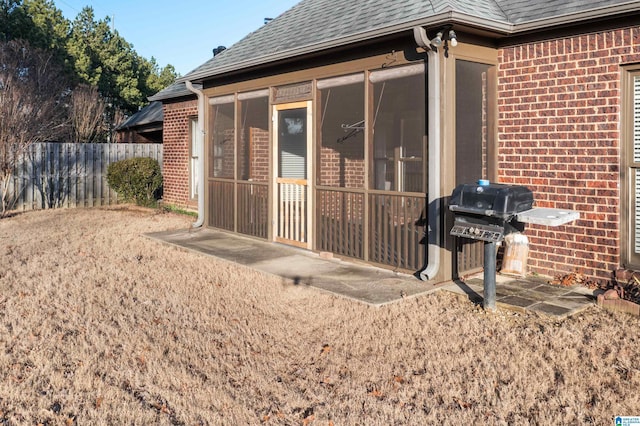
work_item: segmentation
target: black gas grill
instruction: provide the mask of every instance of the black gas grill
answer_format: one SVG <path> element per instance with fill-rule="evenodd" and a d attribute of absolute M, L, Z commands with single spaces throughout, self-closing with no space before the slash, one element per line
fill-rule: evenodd
<path fill-rule="evenodd" d="M 516 214 L 532 209 L 533 203 L 533 194 L 529 189 L 523 186 L 516 186 L 494 183 L 485 185 L 473 184 L 462 184 L 454 189 L 449 205 L 450 210 L 455 213 L 455 221 L 450 233 L 455 236 L 490 242 L 498 242 L 503 240 L 504 236 L 511 232 L 522 231 L 524 225 L 515 220 Z"/>
<path fill-rule="evenodd" d="M 484 305 L 485 309 L 495 310 L 496 251 L 496 243 L 501 242 L 508 233 L 524 230 L 524 224 L 516 220 L 517 214 L 532 209 L 533 203 L 533 194 L 528 188 L 521 186 L 498 184 L 492 184 L 480 180 L 478 184 L 463 184 L 456 187 L 452 193 L 449 208 L 454 214 L 454 224 L 449 234 L 455 236 L 475 240 L 484 241 Z"/>

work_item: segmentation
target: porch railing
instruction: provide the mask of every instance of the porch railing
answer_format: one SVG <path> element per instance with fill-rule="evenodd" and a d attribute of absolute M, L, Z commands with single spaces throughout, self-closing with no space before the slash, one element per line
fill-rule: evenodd
<path fill-rule="evenodd" d="M 364 240 L 363 236 L 364 210 L 364 194 L 337 188 L 335 189 L 318 189 L 316 193 L 318 206 L 316 223 L 317 245 L 318 250 L 360 259 L 364 259 Z"/>
<path fill-rule="evenodd" d="M 424 195 L 417 196 L 413 195 L 382 193 L 371 193 L 368 198 L 369 202 L 369 261 L 410 271 L 415 271 L 424 266 L 424 246 L 421 242 L 424 230 L 422 225 L 418 223 L 426 206 L 426 199 Z"/>
<path fill-rule="evenodd" d="M 356 191 L 340 188 L 324 188 L 316 190 L 317 213 L 316 218 L 316 249 L 397 268 L 408 271 L 416 271 L 424 266 L 425 257 L 425 249 L 421 241 L 424 231 L 423 225 L 418 223 L 426 206 L 426 197 L 422 195 L 402 194 L 388 192 L 372 193 L 365 195 L 364 191 Z M 364 202 L 368 200 L 368 220 L 365 228 Z M 367 244 L 365 253 L 365 231 L 367 235 Z"/>
<path fill-rule="evenodd" d="M 238 192 L 238 208 L 237 212 L 238 218 L 237 226 L 240 233 L 266 239 L 268 238 L 268 211 L 269 207 L 268 200 L 268 183 L 238 182 L 237 186 Z"/>
<path fill-rule="evenodd" d="M 208 215 L 208 225 L 214 227 L 230 231 L 234 231 L 234 181 L 209 180 Z"/>

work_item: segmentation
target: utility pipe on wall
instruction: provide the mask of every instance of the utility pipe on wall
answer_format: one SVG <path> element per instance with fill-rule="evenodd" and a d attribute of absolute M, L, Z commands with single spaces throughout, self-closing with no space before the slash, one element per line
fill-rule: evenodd
<path fill-rule="evenodd" d="M 204 167 L 205 163 L 204 142 L 204 122 L 205 96 L 202 90 L 202 85 L 200 84 L 195 86 L 187 79 L 186 84 L 187 89 L 197 95 L 198 101 L 197 107 L 198 113 L 197 130 L 196 134 L 198 150 L 197 170 L 198 176 L 197 188 L 198 194 L 198 217 L 196 221 L 191 224 L 193 228 L 201 227 L 204 223 L 204 219 L 205 215 L 204 211 L 205 173 Z"/>
<path fill-rule="evenodd" d="M 441 167 L 440 114 L 440 58 L 438 52 L 425 47 L 427 53 L 428 95 L 427 109 L 428 113 L 428 182 L 427 205 L 428 230 L 427 265 L 419 274 L 421 280 L 426 281 L 434 279 L 439 270 L 440 264 L 440 237 L 441 205 L 440 182 Z"/>

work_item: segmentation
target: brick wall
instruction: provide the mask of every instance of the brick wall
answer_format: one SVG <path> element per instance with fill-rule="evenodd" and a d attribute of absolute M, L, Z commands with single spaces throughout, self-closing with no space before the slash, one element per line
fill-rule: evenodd
<path fill-rule="evenodd" d="M 579 269 L 590 276 L 607 279 L 620 263 L 620 204 L 619 171 L 620 159 L 621 65 L 640 61 L 640 28 L 636 27 L 516 46 L 501 49 L 499 56 L 498 100 L 499 118 L 499 181 L 526 185 L 533 190 L 537 206 L 574 209 L 581 213 L 580 221 L 559 227 L 528 226 L 531 249 L 529 264 L 534 271 L 551 276 Z"/>
<path fill-rule="evenodd" d="M 163 132 L 164 153 L 163 162 L 164 192 L 163 199 L 166 203 L 189 208 L 197 208 L 197 201 L 191 200 L 189 184 L 190 175 L 189 166 L 190 155 L 189 148 L 190 136 L 189 119 L 197 116 L 197 103 L 195 99 L 181 102 L 163 104 L 164 119 Z"/>
<path fill-rule="evenodd" d="M 250 137 L 252 141 L 251 146 L 251 160 L 249 176 L 252 179 L 258 182 L 267 182 L 269 174 L 269 133 L 268 129 L 261 129 L 257 127 L 252 127 L 250 130 Z"/>
<path fill-rule="evenodd" d="M 364 154 L 363 141 L 362 136 L 341 144 L 324 142 L 326 145 L 320 146 L 320 164 L 318 168 L 319 178 L 319 184 L 323 186 L 341 187 L 348 188 L 364 188 Z"/>

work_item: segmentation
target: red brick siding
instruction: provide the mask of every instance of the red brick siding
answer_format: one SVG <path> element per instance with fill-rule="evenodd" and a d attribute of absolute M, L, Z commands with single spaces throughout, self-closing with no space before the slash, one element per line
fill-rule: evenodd
<path fill-rule="evenodd" d="M 619 188 L 621 85 L 620 64 L 640 62 L 640 28 L 636 27 L 522 45 L 501 49 L 499 53 L 498 93 L 499 181 L 526 185 L 533 190 L 537 206 L 575 209 L 581 213 L 580 221 L 560 227 L 529 226 L 527 231 L 531 244 L 529 265 L 535 271 L 549 276 L 579 269 L 591 276 L 608 279 L 620 263 L 620 192 Z"/>
<path fill-rule="evenodd" d="M 175 103 L 164 103 L 163 108 L 164 117 L 163 132 L 163 170 L 164 184 L 163 199 L 166 203 L 184 207 L 196 208 L 197 202 L 190 199 L 189 181 L 190 177 L 189 164 L 190 156 L 189 147 L 190 137 L 189 118 L 197 116 L 197 100 L 191 100 Z"/>
<path fill-rule="evenodd" d="M 363 149 L 362 145 L 354 142 L 350 145 L 326 146 L 320 146 L 319 184 L 325 186 L 352 188 L 364 188 L 364 168 Z"/>
<path fill-rule="evenodd" d="M 234 178 L 234 147 L 235 131 L 232 127 L 231 129 L 224 129 L 223 133 L 223 137 L 221 141 L 214 141 L 213 144 L 217 144 L 219 156 L 213 158 L 218 167 L 215 171 L 215 177 L 230 178 Z"/>
<path fill-rule="evenodd" d="M 251 149 L 250 178 L 258 182 L 267 182 L 269 174 L 269 131 L 265 129 L 261 129 L 257 127 L 252 127 L 250 130 L 250 136 L 252 140 Z"/>

